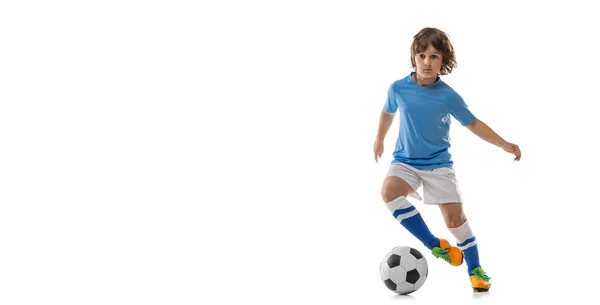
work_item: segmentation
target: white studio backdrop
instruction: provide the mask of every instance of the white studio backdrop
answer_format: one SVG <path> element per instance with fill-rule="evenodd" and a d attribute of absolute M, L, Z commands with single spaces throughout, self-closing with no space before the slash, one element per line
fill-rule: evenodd
<path fill-rule="evenodd" d="M 420 303 L 475 299 L 496 304 L 525 301 L 569 300 L 590 294 L 595 273 L 597 181 L 597 70 L 597 18 L 585 1 L 502 1 L 497 3 L 466 1 L 124 1 L 5 1 L 0 4 L 0 304 L 126 304 L 345 303 L 380 304 L 408 300 Z M 388 85 L 410 73 L 410 47 L 413 36 L 423 27 L 436 27 L 448 33 L 457 53 L 458 68 L 443 79 L 463 96 L 473 113 L 507 140 L 520 145 L 523 155 L 521 162 L 512 162 L 512 156 L 476 137 L 454 120 L 451 131 L 453 159 L 465 201 L 465 211 L 477 236 L 484 269 L 494 278 L 491 292 L 473 296 L 464 267 L 454 269 L 435 259 L 390 216 L 380 197 L 381 184 L 388 167 L 398 131 L 397 120 L 390 129 L 380 163 L 374 161 L 372 147 Z M 409 297 L 397 298 L 379 281 L 378 266 L 385 252 L 398 245 L 411 245 L 425 254 L 431 270 L 424 286 Z M 437 208 L 413 201 L 435 234 L 453 241 Z"/>

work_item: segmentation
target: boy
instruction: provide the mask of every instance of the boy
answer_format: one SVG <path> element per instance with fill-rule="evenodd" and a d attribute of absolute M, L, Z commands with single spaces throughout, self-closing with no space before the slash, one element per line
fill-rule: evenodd
<path fill-rule="evenodd" d="M 440 75 L 448 75 L 456 65 L 455 53 L 448 37 L 443 31 L 433 28 L 425 28 L 415 35 L 411 48 L 411 61 L 414 72 L 403 79 L 396 81 L 389 87 L 387 100 L 381 114 L 374 149 L 376 163 L 382 155 L 384 139 L 398 110 L 400 119 L 400 130 L 393 155 L 393 159 L 382 187 L 382 197 L 388 208 L 395 218 L 430 250 L 435 257 L 443 259 L 455 267 L 466 261 L 472 288 L 477 292 L 488 291 L 491 286 L 490 277 L 481 269 L 476 239 L 464 213 L 460 194 L 451 156 L 448 150 L 450 146 L 449 135 L 450 115 L 480 138 L 516 156 L 513 160 L 520 161 L 521 155 L 519 147 L 504 140 L 483 122 L 477 119 L 468 108 L 461 96 L 440 79 Z M 457 247 L 451 245 L 447 240 L 435 237 L 430 231 L 417 210 L 405 197 L 411 195 L 421 200 L 416 191 L 423 185 L 424 203 L 439 206 L 447 227 L 457 240 Z"/>

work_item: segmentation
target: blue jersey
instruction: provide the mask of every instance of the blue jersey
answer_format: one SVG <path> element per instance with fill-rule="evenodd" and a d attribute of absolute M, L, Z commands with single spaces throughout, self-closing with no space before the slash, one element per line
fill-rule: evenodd
<path fill-rule="evenodd" d="M 388 90 L 388 97 L 384 107 L 385 112 L 392 113 L 399 112 L 399 120 L 400 126 L 399 135 L 393 155 L 394 159 L 392 163 L 402 162 L 418 169 L 427 169 L 445 167 L 451 167 L 453 163 L 449 150 L 450 144 L 449 131 L 451 123 L 450 115 L 459 121 L 464 126 L 471 124 L 476 118 L 468 108 L 461 96 L 439 78 L 432 85 L 422 86 L 412 80 L 413 71 L 410 75 L 393 83 Z"/>

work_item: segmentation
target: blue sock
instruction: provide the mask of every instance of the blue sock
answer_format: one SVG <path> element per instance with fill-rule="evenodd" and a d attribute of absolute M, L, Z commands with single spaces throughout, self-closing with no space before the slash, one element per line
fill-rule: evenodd
<path fill-rule="evenodd" d="M 467 221 L 460 226 L 456 228 L 449 228 L 450 232 L 454 235 L 457 241 L 457 245 L 463 252 L 465 261 L 467 265 L 467 270 L 470 276 L 472 271 L 472 270 L 478 267 L 481 267 L 480 263 L 476 238 Z"/>
<path fill-rule="evenodd" d="M 427 248 L 431 250 L 435 247 L 439 247 L 439 239 L 434 236 L 430 231 L 417 209 L 407 200 L 405 196 L 401 196 L 385 204 L 393 214 L 394 218 L 398 220 L 407 230 L 424 244 Z"/>
<path fill-rule="evenodd" d="M 478 267 L 480 267 L 479 257 L 477 245 L 476 244 L 464 249 L 460 247 L 462 246 L 458 245 L 461 249 L 463 252 L 465 261 L 467 265 L 469 275 L 471 275 L 472 270 Z"/>

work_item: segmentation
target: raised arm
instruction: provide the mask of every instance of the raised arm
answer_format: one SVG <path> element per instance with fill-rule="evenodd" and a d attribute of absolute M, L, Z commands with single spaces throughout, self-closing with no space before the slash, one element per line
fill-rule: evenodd
<path fill-rule="evenodd" d="M 508 152 L 515 155 L 514 160 L 519 161 L 521 157 L 521 152 L 519 147 L 515 144 L 508 142 L 501 137 L 496 133 L 486 124 L 482 121 L 476 118 L 472 123 L 466 126 L 469 130 L 479 137 L 487 142 L 499 147 Z"/>

